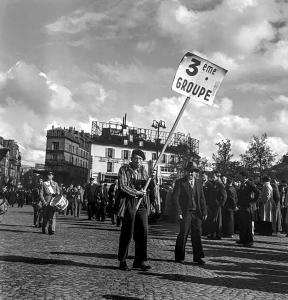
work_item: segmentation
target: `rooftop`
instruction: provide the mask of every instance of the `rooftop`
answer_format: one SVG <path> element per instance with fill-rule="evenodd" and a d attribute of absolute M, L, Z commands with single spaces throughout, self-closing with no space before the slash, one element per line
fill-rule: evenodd
<path fill-rule="evenodd" d="M 169 132 L 163 131 L 159 131 L 159 138 L 158 135 L 158 131 L 157 130 L 134 127 L 126 125 L 123 121 L 123 124 L 111 122 L 103 122 L 93 121 L 92 124 L 91 135 L 91 139 L 92 143 L 114 145 L 129 147 L 133 148 L 138 147 L 143 147 L 143 149 L 152 150 L 156 151 L 157 145 L 159 151 L 168 139 Z M 198 155 L 199 153 L 199 140 L 193 138 L 188 134 L 178 132 L 173 134 L 173 136 L 167 148 L 167 151 L 175 152 L 179 152 L 179 149 L 184 146 L 188 147 L 190 151 Z"/>

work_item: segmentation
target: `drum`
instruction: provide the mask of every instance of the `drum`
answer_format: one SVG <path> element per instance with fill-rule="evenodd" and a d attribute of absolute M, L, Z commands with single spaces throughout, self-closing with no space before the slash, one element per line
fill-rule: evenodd
<path fill-rule="evenodd" d="M 1 198 L 0 201 L 0 215 L 2 215 L 6 213 L 8 209 L 8 204 L 6 200 Z"/>
<path fill-rule="evenodd" d="M 65 210 L 67 208 L 68 204 L 68 200 L 62 195 L 58 195 L 53 198 L 52 199 L 50 203 L 50 206 L 55 208 L 56 210 L 60 212 Z"/>

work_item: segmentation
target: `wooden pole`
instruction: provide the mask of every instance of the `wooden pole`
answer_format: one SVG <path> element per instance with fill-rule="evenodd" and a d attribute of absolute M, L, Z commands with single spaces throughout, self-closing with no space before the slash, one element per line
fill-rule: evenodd
<path fill-rule="evenodd" d="M 172 128 L 164 145 L 160 154 L 153 167 L 153 171 L 155 171 L 156 170 L 159 163 L 172 137 L 179 122 L 189 102 L 190 98 L 191 97 L 186 97 L 186 99 L 176 119 Z M 143 190 L 146 191 L 148 187 L 151 180 L 151 178 L 150 176 L 146 182 L 145 187 L 144 186 Z M 136 207 L 136 211 L 138 209 L 140 204 L 142 200 L 142 197 L 138 202 Z"/>

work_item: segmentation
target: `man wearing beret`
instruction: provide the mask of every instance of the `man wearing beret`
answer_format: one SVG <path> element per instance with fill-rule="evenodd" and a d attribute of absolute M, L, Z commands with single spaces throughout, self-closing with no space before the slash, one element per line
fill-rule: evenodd
<path fill-rule="evenodd" d="M 202 185 L 198 178 L 200 169 L 199 169 L 194 161 L 187 164 L 186 176 L 176 181 L 173 193 L 173 198 L 175 202 L 179 223 L 180 221 L 180 231 L 177 237 L 175 249 L 175 261 L 184 265 L 185 253 L 185 248 L 187 240 L 189 234 L 191 234 L 191 239 L 193 251 L 193 261 L 200 265 L 206 264 L 203 259 L 204 255 L 201 239 L 202 227 L 202 221 L 206 220 L 207 216 L 207 212 L 205 198 Z"/>
<path fill-rule="evenodd" d="M 42 204 L 43 218 L 42 229 L 42 233 L 45 234 L 47 225 L 48 223 L 48 233 L 51 235 L 55 233 L 56 221 L 56 212 L 54 208 L 55 207 L 49 206 L 51 201 L 56 195 L 60 195 L 60 192 L 58 184 L 53 179 L 54 175 L 52 171 L 48 172 L 48 180 L 44 182 L 42 186 L 40 188 L 40 197 Z"/>
<path fill-rule="evenodd" d="M 119 186 L 118 197 L 124 205 L 122 216 L 122 224 L 119 242 L 118 259 L 120 263 L 119 269 L 124 270 L 129 270 L 126 261 L 128 255 L 129 245 L 133 235 L 135 243 L 135 254 L 133 268 L 138 268 L 145 271 L 151 268 L 150 266 L 145 263 L 147 260 L 147 246 L 148 224 L 148 215 L 149 201 L 155 201 L 155 184 L 153 180 L 151 182 L 146 193 L 143 189 L 148 178 L 147 172 L 142 164 L 145 159 L 145 155 L 143 151 L 139 149 L 132 150 L 131 162 L 121 167 L 118 174 L 118 182 Z M 137 205 L 139 201 L 141 201 L 139 206 Z"/>

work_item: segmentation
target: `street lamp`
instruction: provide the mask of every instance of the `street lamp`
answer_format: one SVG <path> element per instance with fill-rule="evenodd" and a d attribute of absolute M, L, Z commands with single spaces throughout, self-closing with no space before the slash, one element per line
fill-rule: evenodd
<path fill-rule="evenodd" d="M 153 120 L 152 127 L 156 129 L 157 129 L 156 147 L 156 161 L 158 158 L 158 148 L 159 144 L 160 128 L 166 129 L 164 128 L 166 128 L 165 121 L 161 120 L 159 120 L 159 121 Z"/>
<path fill-rule="evenodd" d="M 160 128 L 166 129 L 165 121 L 161 120 L 158 121 L 154 120 L 153 119 L 152 127 L 156 129 L 157 129 L 156 146 L 156 160 L 158 160 L 158 148 L 159 144 Z M 156 191 L 158 202 L 158 207 L 156 208 L 156 212 L 157 210 L 160 214 L 160 196 L 159 183 L 159 179 L 158 168 L 157 166 L 156 173 Z"/>

